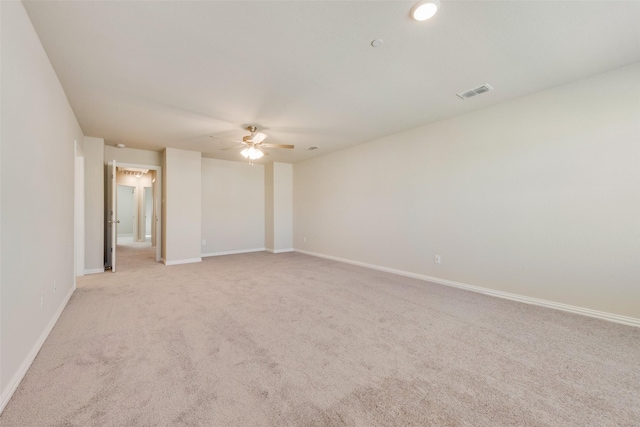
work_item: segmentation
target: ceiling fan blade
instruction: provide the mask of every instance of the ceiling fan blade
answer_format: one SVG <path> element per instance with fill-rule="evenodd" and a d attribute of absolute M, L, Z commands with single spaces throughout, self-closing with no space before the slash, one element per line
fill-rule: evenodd
<path fill-rule="evenodd" d="M 221 150 L 228 150 L 240 148 L 244 148 L 247 146 L 243 144 L 243 145 L 229 147 L 219 149 Z"/>
<path fill-rule="evenodd" d="M 217 139 L 224 141 L 227 141 L 237 143 L 244 143 L 241 141 L 236 140 L 225 138 L 224 138 L 216 136 L 211 135 L 208 137 L 212 138 Z"/>
<path fill-rule="evenodd" d="M 258 131 L 251 139 L 251 141 L 256 144 L 258 144 L 262 142 L 263 140 L 267 138 L 267 135 L 263 133 L 259 132 Z"/>
<path fill-rule="evenodd" d="M 281 144 L 260 144 L 260 147 L 271 148 L 276 148 L 293 149 L 294 147 L 294 145 Z"/>

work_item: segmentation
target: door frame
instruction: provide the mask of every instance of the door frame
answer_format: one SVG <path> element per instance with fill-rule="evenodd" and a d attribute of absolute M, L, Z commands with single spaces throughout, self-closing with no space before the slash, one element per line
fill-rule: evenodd
<path fill-rule="evenodd" d="M 162 181 L 162 167 L 160 166 L 143 164 L 118 162 L 117 167 L 127 168 L 125 167 L 134 168 L 147 169 L 155 171 L 155 185 L 152 185 L 153 199 L 153 203 L 155 215 L 155 230 L 156 262 L 161 262 L 162 238 L 162 211 L 161 207 Z"/>

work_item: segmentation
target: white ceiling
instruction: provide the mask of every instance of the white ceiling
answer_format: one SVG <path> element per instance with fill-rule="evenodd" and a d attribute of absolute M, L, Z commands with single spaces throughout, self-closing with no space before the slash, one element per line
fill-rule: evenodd
<path fill-rule="evenodd" d="M 414 22 L 408 16 L 412 1 L 302 1 L 104 2 L 62 1 L 25 2 L 26 8 L 64 88 L 85 135 L 104 138 L 107 144 L 124 143 L 129 147 L 156 151 L 168 147 L 200 151 L 207 157 L 242 161 L 237 151 L 219 151 L 235 144 L 216 141 L 209 134 L 240 139 L 247 124 L 256 124 L 270 136 L 265 142 L 297 145 L 294 150 L 270 150 L 267 161 L 295 162 L 480 108 L 640 61 L 640 2 L 583 1 L 443 1 L 440 12 L 430 21 Z M 461 101 L 455 94 L 489 82 L 496 90 Z M 385 43 L 376 49 L 369 43 L 379 37 Z M 312 144 L 321 147 L 313 152 L 304 149 Z"/>

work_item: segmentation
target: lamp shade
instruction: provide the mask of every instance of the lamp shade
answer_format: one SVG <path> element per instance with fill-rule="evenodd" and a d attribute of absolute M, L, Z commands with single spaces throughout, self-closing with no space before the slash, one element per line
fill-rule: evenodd
<path fill-rule="evenodd" d="M 260 149 L 253 146 L 251 146 L 241 151 L 242 156 L 251 160 L 255 160 L 259 159 L 264 156 L 264 154 Z"/>

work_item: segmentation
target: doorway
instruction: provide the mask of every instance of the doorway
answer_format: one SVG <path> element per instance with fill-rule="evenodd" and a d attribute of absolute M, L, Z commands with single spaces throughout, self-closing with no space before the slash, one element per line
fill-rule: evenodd
<path fill-rule="evenodd" d="M 112 177 L 108 182 L 108 187 L 106 192 L 110 197 L 111 201 L 107 200 L 107 222 L 105 230 L 109 234 L 113 233 L 113 238 L 106 239 L 105 258 L 106 268 L 114 272 L 117 264 L 118 270 L 135 268 L 135 264 L 160 261 L 161 251 L 161 206 L 160 202 L 161 186 L 161 174 L 159 166 L 152 166 L 118 163 L 113 161 L 108 163 L 107 174 Z M 114 215 L 109 217 L 111 211 Z"/>

